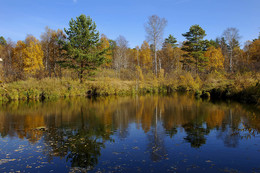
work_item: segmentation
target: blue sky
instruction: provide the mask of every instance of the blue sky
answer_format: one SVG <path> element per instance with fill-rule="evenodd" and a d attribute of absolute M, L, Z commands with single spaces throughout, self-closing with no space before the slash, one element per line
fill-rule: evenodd
<path fill-rule="evenodd" d="M 235 27 L 239 29 L 241 37 L 241 46 L 246 40 L 251 40 L 258 37 L 260 30 L 260 0 L 0 0 L 0 34 L 6 38 L 10 37 L 13 41 L 24 40 L 27 34 L 31 34 L 39 38 L 44 31 L 45 27 L 48 26 L 52 29 L 63 29 L 68 27 L 68 23 L 70 19 L 83 14 L 89 16 L 96 22 L 98 30 L 112 39 L 116 39 L 119 35 L 123 35 L 129 42 L 130 47 L 140 46 L 145 39 L 144 23 L 146 22 L 148 17 L 154 14 L 167 19 L 168 24 L 165 30 L 164 38 L 173 33 L 179 42 L 184 40 L 181 34 L 187 32 L 192 24 L 199 24 L 207 33 L 206 39 L 214 39 L 218 36 L 228 27 Z"/>

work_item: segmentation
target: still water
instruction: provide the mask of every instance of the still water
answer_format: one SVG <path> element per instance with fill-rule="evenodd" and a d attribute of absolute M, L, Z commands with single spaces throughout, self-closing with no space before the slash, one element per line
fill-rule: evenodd
<path fill-rule="evenodd" d="M 93 99 L 81 98 L 38 103 L 12 103 L 0 106 L 0 172 L 131 172 L 260 172 L 260 111 L 253 107 L 230 102 L 212 102 L 194 99 L 191 95 L 174 94 L 169 96 L 110 97 Z"/>

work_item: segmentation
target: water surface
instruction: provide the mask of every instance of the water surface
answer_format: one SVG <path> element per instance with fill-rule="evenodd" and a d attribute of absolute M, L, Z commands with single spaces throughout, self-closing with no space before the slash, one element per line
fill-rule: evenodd
<path fill-rule="evenodd" d="M 111 97 L 92 99 L 83 98 L 69 99 L 47 102 L 12 103 L 0 106 L 0 172 L 95 172 L 99 171 L 104 172 L 260 172 L 260 112 L 253 107 L 230 102 L 226 103 L 222 102 L 216 103 L 194 99 L 191 95 L 175 94 L 170 96 Z"/>

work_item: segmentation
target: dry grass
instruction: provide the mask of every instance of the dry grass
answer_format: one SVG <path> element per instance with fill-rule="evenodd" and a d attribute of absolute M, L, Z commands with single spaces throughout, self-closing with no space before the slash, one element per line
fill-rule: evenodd
<path fill-rule="evenodd" d="M 119 72 L 109 69 L 104 69 L 97 72 L 94 76 L 88 77 L 86 81 L 82 84 L 80 84 L 79 80 L 74 78 L 68 77 L 60 79 L 61 78 L 46 78 L 39 80 L 32 78 L 26 80 L 3 84 L 0 88 L 0 100 L 4 101 L 17 100 L 31 100 L 50 99 L 62 97 L 84 96 L 91 95 L 128 95 L 135 94 L 158 93 L 165 93 L 178 90 L 187 91 L 193 91 L 197 93 L 201 93 L 205 91 L 210 91 L 216 89 L 222 92 L 226 91 L 231 92 L 231 95 L 237 95 L 242 92 L 244 96 L 253 95 L 259 101 L 260 92 L 259 87 L 255 87 L 260 80 L 260 74 L 247 73 L 232 75 L 227 75 L 223 73 L 212 73 L 205 76 L 203 80 L 197 75 L 186 72 L 178 72 L 176 71 L 169 74 L 164 74 L 164 71 L 160 71 L 159 77 L 155 77 L 151 71 L 143 75 L 141 70 L 141 72 L 126 70 Z M 118 77 L 120 72 L 120 78 Z"/>

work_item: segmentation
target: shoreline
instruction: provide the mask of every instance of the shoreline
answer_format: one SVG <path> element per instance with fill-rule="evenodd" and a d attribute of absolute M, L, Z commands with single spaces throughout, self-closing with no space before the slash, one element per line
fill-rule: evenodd
<path fill-rule="evenodd" d="M 113 95 L 118 96 L 143 95 L 150 94 L 164 94 L 168 95 L 175 92 L 190 92 L 194 94 L 196 98 L 213 99 L 217 99 L 224 100 L 228 99 L 240 102 L 241 103 L 260 105 L 260 86 L 259 82 L 254 85 L 248 87 L 241 90 L 236 89 L 235 83 L 231 83 L 210 88 L 203 85 L 200 89 L 194 87 L 185 85 L 180 83 L 170 84 L 161 83 L 157 81 L 156 83 L 142 82 L 137 85 L 137 81 L 115 81 L 111 80 L 89 81 L 91 80 L 86 81 L 82 84 L 75 80 L 59 79 L 51 79 L 47 78 L 41 80 L 31 79 L 24 81 L 20 81 L 4 84 L 0 88 L 0 102 L 5 103 L 15 101 L 31 101 L 29 100 L 38 101 L 49 100 L 61 98 L 65 98 L 81 96 L 88 97 L 111 96 Z"/>

